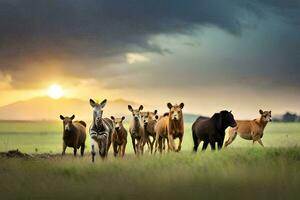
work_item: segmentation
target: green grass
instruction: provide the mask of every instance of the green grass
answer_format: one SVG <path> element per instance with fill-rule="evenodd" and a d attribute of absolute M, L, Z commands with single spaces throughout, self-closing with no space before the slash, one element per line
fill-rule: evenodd
<path fill-rule="evenodd" d="M 34 153 L 37 147 L 39 153 L 60 153 L 62 148 L 62 126 L 61 122 L 22 122 L 16 123 L 4 122 L 0 122 L 0 151 L 6 151 L 12 149 L 17 149 L 27 153 Z M 300 123 L 269 123 L 264 133 L 263 141 L 266 147 L 292 147 L 300 145 Z M 191 124 L 187 123 L 185 126 L 185 135 L 182 147 L 183 151 L 191 151 L 193 144 L 191 134 Z M 252 147 L 252 142 L 237 137 L 237 138 L 230 147 Z M 130 137 L 128 137 L 127 153 L 132 153 L 132 147 Z M 88 153 L 90 150 L 90 139 L 88 136 L 86 145 Z M 67 152 L 73 152 L 70 148 Z M 124 127 L 128 127 L 127 123 Z M 258 147 L 257 143 L 254 147 Z"/>
<path fill-rule="evenodd" d="M 196 154 L 191 154 L 192 142 L 190 128 L 191 124 L 186 124 L 186 130 L 182 152 L 162 155 L 145 155 L 141 157 L 135 157 L 132 153 L 132 146 L 128 143 L 128 153 L 124 159 L 114 159 L 110 153 L 108 160 L 103 161 L 98 158 L 92 165 L 89 153 L 84 157 L 74 158 L 70 155 L 63 157 L 57 156 L 46 159 L 36 158 L 32 159 L 0 158 L 0 199 L 124 199 L 231 199 L 299 199 L 300 172 L 300 124 L 270 123 L 267 128 L 263 140 L 266 148 L 262 148 L 257 144 L 253 147 L 251 142 L 239 138 L 228 148 L 221 151 L 213 152 L 209 151 Z M 56 122 L 46 123 L 8 123 L 0 122 L 0 151 L 19 148 L 22 152 L 33 153 L 37 147 L 40 153 L 61 153 L 62 128 L 60 123 Z M 87 144 L 89 152 L 89 138 Z"/>
<path fill-rule="evenodd" d="M 55 158 L 47 160 L 39 159 L 35 160 L 1 159 L 0 172 L 0 199 L 130 199 L 215 199 L 295 199 L 299 197 L 300 169 L 300 148 L 287 148 L 283 149 L 269 148 L 264 149 L 252 148 L 232 148 L 219 152 L 207 152 L 195 155 L 186 152 L 178 154 L 174 153 L 162 156 L 145 156 L 138 158 L 131 155 L 124 159 L 115 159 L 111 157 L 105 162 L 98 160 L 95 164 L 91 163 L 89 157 L 79 158 L 74 158 L 70 156 L 63 158 Z"/>

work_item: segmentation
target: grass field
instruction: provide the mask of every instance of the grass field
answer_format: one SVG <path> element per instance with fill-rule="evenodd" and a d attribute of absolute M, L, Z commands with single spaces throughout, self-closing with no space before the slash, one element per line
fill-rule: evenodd
<path fill-rule="evenodd" d="M 12 149 L 19 149 L 23 152 L 30 153 L 34 153 L 37 148 L 39 153 L 60 153 L 62 148 L 62 122 L 21 122 L 17 123 L 13 122 L 0 122 L 0 151 L 6 151 Z M 266 147 L 289 147 L 300 146 L 300 123 L 270 123 L 267 127 L 264 134 L 263 141 Z M 185 123 L 185 136 L 182 147 L 183 151 L 192 151 L 191 123 Z M 230 147 L 252 147 L 252 142 L 244 140 L 238 137 L 237 138 Z M 132 146 L 130 141 L 130 137 L 128 137 L 127 153 L 132 153 Z M 88 136 L 86 145 L 88 153 L 90 150 L 90 140 Z M 72 150 L 68 148 L 67 152 L 72 152 Z M 126 129 L 129 124 L 125 124 Z M 258 147 L 257 143 L 254 147 Z"/>
<path fill-rule="evenodd" d="M 127 156 L 123 159 L 115 159 L 111 156 L 104 162 L 98 159 L 95 164 L 90 163 L 89 148 L 89 138 L 87 144 L 87 155 L 83 158 L 74 158 L 70 155 L 65 157 L 55 156 L 48 159 L 34 158 L 29 160 L 13 158 L 0 158 L 0 199 L 202 199 L 299 199 L 300 172 L 300 124 L 296 123 L 287 124 L 281 123 L 270 123 L 267 128 L 263 140 L 266 148 L 262 148 L 257 144 L 252 147 L 252 142 L 237 138 L 233 145 L 219 152 L 200 152 L 196 155 L 191 153 L 192 145 L 190 124 L 186 124 L 186 133 L 183 144 L 183 152 L 152 156 L 147 154 L 138 158 L 132 154 L 132 148 L 129 142 Z M 61 122 L 36 122 L 20 123 L 0 122 L 0 152 L 18 148 L 21 152 L 34 153 L 37 147 L 39 153 L 61 153 Z M 69 149 L 69 154 L 73 151 Z"/>

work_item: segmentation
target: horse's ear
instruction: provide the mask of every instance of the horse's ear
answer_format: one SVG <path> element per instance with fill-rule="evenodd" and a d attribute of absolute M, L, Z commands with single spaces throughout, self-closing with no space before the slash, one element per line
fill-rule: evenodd
<path fill-rule="evenodd" d="M 170 109 L 173 107 L 171 103 L 167 103 L 167 107 Z"/>
<path fill-rule="evenodd" d="M 269 111 L 270 115 L 272 111 Z"/>
<path fill-rule="evenodd" d="M 122 116 L 122 121 L 126 119 L 124 118 L 126 117 Z"/>
<path fill-rule="evenodd" d="M 143 109 L 143 105 L 140 105 L 139 110 L 140 111 L 144 110 Z"/>
<path fill-rule="evenodd" d="M 98 104 L 92 99 L 90 99 L 90 104 L 93 108 L 94 107 Z"/>
<path fill-rule="evenodd" d="M 64 116 L 60 115 L 60 119 L 63 120 L 65 119 Z"/>
<path fill-rule="evenodd" d="M 106 103 L 107 103 L 107 99 L 104 99 L 100 104 L 100 105 L 102 108 L 105 107 Z"/>
<path fill-rule="evenodd" d="M 132 112 L 133 112 L 133 109 L 131 105 L 128 105 L 128 110 Z"/>
<path fill-rule="evenodd" d="M 184 103 L 180 103 L 180 108 L 183 109 L 184 105 Z"/>
<path fill-rule="evenodd" d="M 154 110 L 154 111 L 155 116 L 158 112 L 157 110 Z"/>
<path fill-rule="evenodd" d="M 262 116 L 263 113 L 263 110 L 261 109 L 260 108 L 259 112 Z"/>
<path fill-rule="evenodd" d="M 74 120 L 75 116 L 74 114 L 73 114 L 70 119 L 73 120 Z"/>
<path fill-rule="evenodd" d="M 112 120 L 116 120 L 115 119 L 112 115 L 111 118 Z"/>

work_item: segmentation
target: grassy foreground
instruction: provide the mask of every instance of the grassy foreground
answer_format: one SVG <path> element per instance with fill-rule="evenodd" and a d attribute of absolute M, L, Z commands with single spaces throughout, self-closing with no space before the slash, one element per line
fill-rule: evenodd
<path fill-rule="evenodd" d="M 137 158 L 132 153 L 132 147 L 129 141 L 125 159 L 113 159 L 111 152 L 107 161 L 102 161 L 97 157 L 96 163 L 92 164 L 89 153 L 89 138 L 87 142 L 87 151 L 85 157 L 74 158 L 70 155 L 63 157 L 53 154 L 61 152 L 62 130 L 61 122 L 32 122 L 22 123 L 0 122 L 0 151 L 6 151 L 12 149 L 18 149 L 26 153 L 41 153 L 50 153 L 54 155 L 47 159 L 37 156 L 31 159 L 10 158 L 0 157 L 0 199 L 114 199 L 118 200 L 133 199 L 145 200 L 150 199 L 248 199 L 299 199 L 300 172 L 300 123 L 287 124 L 279 123 L 272 123 L 267 127 L 263 140 L 266 148 L 262 148 L 257 144 L 253 147 L 252 142 L 237 138 L 233 145 L 228 148 L 218 152 L 200 152 L 196 154 L 191 154 L 192 142 L 190 128 L 191 124 L 184 124 L 186 129 L 182 152 L 162 155 L 147 155 Z M 71 149 L 66 152 L 72 153 Z"/>
<path fill-rule="evenodd" d="M 145 156 L 138 158 L 130 155 L 123 159 L 115 159 L 111 157 L 104 162 L 98 159 L 96 163 L 92 164 L 89 157 L 76 158 L 69 156 L 62 158 L 60 156 L 49 159 L 32 159 L 28 160 L 0 158 L 0 199 L 146 199 L 199 199 L 204 198 L 217 199 L 299 199 L 300 172 L 300 148 L 232 148 L 217 152 L 209 152 L 194 154 L 185 152 L 177 154 L 173 153 L 161 156 Z"/>

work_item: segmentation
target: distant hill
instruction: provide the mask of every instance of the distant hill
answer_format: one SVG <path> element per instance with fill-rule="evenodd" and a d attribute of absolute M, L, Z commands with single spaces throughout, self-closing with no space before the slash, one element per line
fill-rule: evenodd
<path fill-rule="evenodd" d="M 22 120 L 26 121 L 30 120 L 34 121 L 47 120 L 59 120 L 59 115 L 70 116 L 75 113 L 76 119 L 88 120 L 86 121 L 92 120 L 92 108 L 91 108 L 88 100 L 84 101 L 79 99 L 75 99 L 63 98 L 57 100 L 46 97 L 38 97 L 28 100 L 24 101 L 20 101 L 4 106 L 0 107 L 0 120 Z M 108 101 L 104 109 L 104 117 L 110 117 L 111 115 L 118 116 L 126 116 L 126 120 L 130 120 L 131 115 L 127 108 L 129 104 L 136 108 L 140 105 L 137 103 L 123 99 L 117 99 L 112 101 Z M 191 114 L 185 113 L 184 118 L 185 122 L 194 122 L 198 115 Z M 159 112 L 159 114 L 163 114 L 165 112 Z M 144 106 L 149 108 L 149 105 Z"/>
<path fill-rule="evenodd" d="M 59 114 L 66 115 L 70 115 L 75 114 L 78 118 L 85 120 L 90 120 L 92 116 L 92 110 L 88 100 L 86 101 L 75 99 L 62 98 L 57 100 L 52 99 L 48 97 L 39 97 L 24 101 L 20 101 L 4 106 L 0 107 L 0 120 L 55 120 L 59 119 Z M 129 103 L 134 106 L 137 106 L 137 104 L 133 102 L 122 99 L 118 99 L 113 101 L 109 101 L 104 109 L 104 116 L 118 115 L 129 115 L 127 107 Z"/>

